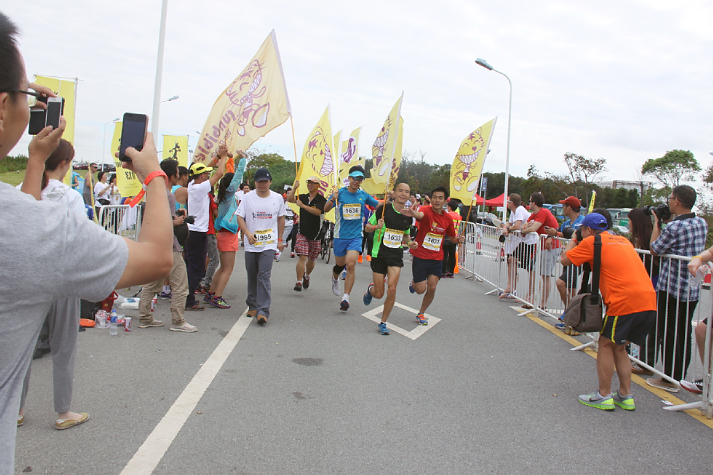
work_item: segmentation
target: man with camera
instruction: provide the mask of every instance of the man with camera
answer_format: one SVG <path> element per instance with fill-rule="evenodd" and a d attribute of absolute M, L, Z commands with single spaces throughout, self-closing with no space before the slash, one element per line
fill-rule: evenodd
<path fill-rule="evenodd" d="M 218 150 L 219 165 L 216 172 L 211 176 L 212 167 L 206 166 L 202 163 L 194 163 L 190 168 L 190 179 L 187 190 L 188 198 L 187 206 L 189 216 L 194 216 L 194 223 L 188 223 L 189 235 L 184 247 L 184 256 L 187 268 L 189 290 L 185 306 L 186 310 L 202 310 L 206 308 L 196 300 L 195 293 L 201 280 L 204 276 L 207 251 L 207 233 L 209 228 L 210 212 L 210 198 L 209 193 L 224 173 L 228 152 L 227 148 L 223 143 Z"/>
<path fill-rule="evenodd" d="M 583 240 L 579 244 L 574 238 L 566 247 L 560 263 L 565 266 L 580 266 L 586 262 L 594 266 L 595 235 L 601 238 L 601 264 L 599 269 L 592 269 L 600 275 L 599 285 L 606 310 L 605 320 L 598 342 L 597 370 L 599 382 L 598 391 L 578 397 L 582 404 L 604 410 L 614 410 L 616 405 L 626 410 L 636 409 L 631 393 L 631 364 L 626 349 L 627 343 L 643 344 L 650 328 L 654 324 L 656 316 L 656 294 L 642 261 L 630 242 L 625 237 L 607 233 L 607 219 L 597 213 L 591 213 L 583 219 L 580 229 Z M 615 367 L 619 381 L 619 391 L 611 394 L 611 383 Z"/>
<path fill-rule="evenodd" d="M 677 381 L 683 380 L 690 363 L 691 351 L 692 318 L 699 299 L 699 286 L 689 286 L 687 266 L 688 262 L 684 260 L 662 258 L 657 286 L 658 300 L 657 340 L 663 347 L 663 373 Z M 653 255 L 672 254 L 680 256 L 696 256 L 704 251 L 707 234 L 707 223 L 691 211 L 697 197 L 696 192 L 691 186 L 681 185 L 674 188 L 668 199 L 668 206 L 663 205 L 653 209 L 649 207 L 647 211 L 655 216 L 650 248 Z M 647 383 L 651 386 L 671 392 L 678 392 L 678 385 L 660 378 L 648 378 Z M 671 214 L 676 216 L 662 231 L 662 222 L 671 218 Z"/>
<path fill-rule="evenodd" d="M 30 142 L 25 183 L 32 195 L 21 192 L 4 183 L 0 183 L 0 268 L 13 278 L 0 279 L 0 474 L 12 474 L 14 469 L 15 437 L 23 380 L 29 365 L 40 328 L 53 301 L 61 298 L 76 297 L 91 301 L 101 301 L 114 290 L 153 281 L 168 274 L 172 264 L 170 249 L 171 227 L 165 190 L 164 173 L 159 169 L 153 136 L 148 133 L 141 153 L 130 146 L 125 153 L 133 160 L 123 166 L 134 171 L 146 187 L 146 203 L 144 223 L 137 242 L 108 233 L 91 221 L 69 210 L 62 204 L 50 201 L 39 201 L 45 161 L 56 148 L 67 123 L 62 117 L 58 128 L 46 127 Z M 27 128 L 30 113 L 26 97 L 53 94 L 48 88 L 28 84 L 23 59 L 16 45 L 17 28 L 6 16 L 0 13 L 0 159 L 4 158 L 16 145 Z M 102 260 L 77 259 L 89 249 L 102 249 Z M 27 292 L 18 299 L 17 288 L 42 290 L 38 292 Z M 32 216 L 32 226 L 27 226 L 27 218 Z M 28 91 L 29 85 L 38 92 Z"/>
<path fill-rule="evenodd" d="M 179 332 L 196 332 L 197 328 L 185 321 L 184 316 L 186 296 L 188 295 L 188 281 L 186 267 L 182 254 L 182 249 L 174 232 L 172 247 L 173 255 L 173 265 L 169 276 L 172 324 L 169 330 Z M 162 327 L 164 323 L 153 318 L 150 307 L 153 296 L 161 290 L 164 282 L 163 278 L 143 286 L 139 304 L 139 328 Z M 165 159 L 160 164 L 161 169 L 165 172 L 168 178 L 166 185 L 168 201 L 174 227 L 182 225 L 185 219 L 185 209 L 181 215 L 177 215 L 175 205 L 176 199 L 171 190 L 179 181 L 178 162 L 172 159 Z"/>
<path fill-rule="evenodd" d="M 563 205 L 563 212 L 566 218 L 567 218 L 558 229 L 546 227 L 545 230 L 549 236 L 570 239 L 574 237 L 574 233 L 579 229 L 584 218 L 584 216 L 580 214 L 581 202 L 577 197 L 569 196 L 564 200 L 558 202 Z M 575 266 L 568 266 L 563 268 L 563 272 L 557 280 L 556 285 L 563 303 L 566 309 L 570 299 L 576 294 L 577 281 L 580 272 L 580 268 Z M 556 327 L 564 331 L 565 327 L 563 323 L 558 323 Z"/>

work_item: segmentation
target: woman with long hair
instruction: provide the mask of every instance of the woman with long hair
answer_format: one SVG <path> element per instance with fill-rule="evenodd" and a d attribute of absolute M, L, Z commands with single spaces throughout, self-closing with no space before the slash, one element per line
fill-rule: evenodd
<path fill-rule="evenodd" d="M 220 266 L 213 277 L 210 289 L 203 299 L 210 305 L 217 308 L 226 309 L 230 308 L 222 295 L 234 268 L 235 254 L 240 248 L 240 242 L 238 234 L 238 225 L 235 213 L 237 206 L 235 195 L 240 185 L 242 176 L 232 173 L 227 173 L 220 179 L 218 193 L 216 199 L 218 203 L 218 216 L 215 221 L 215 228 L 217 235 L 217 243 L 220 256 Z M 246 156 L 242 150 L 238 150 L 236 160 Z"/>
<path fill-rule="evenodd" d="M 46 317 L 42 333 L 48 332 L 50 350 L 52 355 L 53 365 L 54 404 L 58 417 L 55 423 L 55 429 L 62 430 L 82 423 L 89 419 L 89 414 L 70 412 L 80 313 L 80 298 L 66 298 L 54 301 Z M 61 181 L 70 169 L 75 150 L 68 141 L 61 139 L 59 145 L 46 161 L 42 184 L 42 199 L 61 203 L 76 213 L 83 219 L 88 219 L 82 195 Z M 30 378 L 30 368 L 28 368 L 23 387 L 20 410 L 18 418 L 18 426 L 23 425 L 25 418 L 25 404 Z"/>

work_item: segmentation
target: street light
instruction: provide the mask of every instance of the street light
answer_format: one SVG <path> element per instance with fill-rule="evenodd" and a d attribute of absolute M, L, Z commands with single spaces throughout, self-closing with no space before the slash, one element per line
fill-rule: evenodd
<path fill-rule="evenodd" d="M 495 69 L 485 60 L 481 58 L 477 58 L 475 63 L 491 71 L 493 71 L 504 76 L 508 80 L 510 88 L 509 103 L 508 128 L 507 139 L 506 159 L 505 176 L 503 206 L 504 210 L 502 216 L 506 215 L 508 195 L 509 164 L 510 135 L 511 125 L 512 88 L 512 83 L 509 77 L 505 74 Z"/>
<path fill-rule="evenodd" d="M 103 137 L 103 143 L 102 164 L 102 171 L 104 167 L 105 152 L 106 144 L 106 129 L 109 123 L 115 123 L 121 120 L 120 118 L 116 118 L 116 119 L 106 122 L 105 125 Z"/>
<path fill-rule="evenodd" d="M 166 100 L 160 102 L 162 103 L 172 101 L 179 99 L 179 96 L 177 95 L 175 95 L 170 98 Z"/>

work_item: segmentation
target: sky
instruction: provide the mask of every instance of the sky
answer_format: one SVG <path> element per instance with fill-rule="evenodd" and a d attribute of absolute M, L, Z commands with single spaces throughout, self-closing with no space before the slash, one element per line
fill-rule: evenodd
<path fill-rule="evenodd" d="M 245 2 L 168 0 L 168 9 L 161 100 L 177 95 L 181 98 L 161 104 L 159 134 L 188 135 L 191 150 L 215 100 L 246 65 L 273 28 L 276 34 L 292 109 L 297 153 L 327 105 L 331 106 L 332 130 L 346 134 L 362 126 L 359 154 L 370 156 L 372 143 L 394 103 L 403 91 L 404 153 L 433 164 L 451 163 L 463 138 L 494 117 L 498 118 L 484 171 L 505 172 L 507 152 L 509 83 L 505 77 L 474 64 L 481 57 L 512 80 L 512 112 L 509 173 L 524 177 L 532 164 L 542 173 L 566 174 L 563 155 L 569 151 L 590 158 L 606 158 L 608 170 L 598 178 L 606 180 L 639 180 L 642 163 L 674 149 L 691 150 L 704 169 L 713 161 L 713 94 L 713 3 L 694 0 L 679 2 L 650 0 L 515 2 L 451 1 L 429 2 L 364 0 L 359 2 Z M 77 160 L 100 161 L 112 135 L 111 121 L 127 112 L 152 113 L 161 8 L 160 0 L 108 2 L 66 0 L 62 3 L 34 0 L 32 9 L 17 1 L 1 8 L 21 29 L 19 43 L 30 81 L 33 74 L 78 78 L 75 143 Z M 289 121 L 255 143 L 253 148 L 294 160 L 293 136 Z M 27 152 L 28 137 L 22 139 L 11 154 Z"/>

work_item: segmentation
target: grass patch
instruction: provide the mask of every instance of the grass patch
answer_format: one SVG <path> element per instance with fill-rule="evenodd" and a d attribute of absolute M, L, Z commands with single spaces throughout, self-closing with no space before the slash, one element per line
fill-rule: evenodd
<path fill-rule="evenodd" d="M 16 171 L 10 172 L 0 173 L 0 181 L 14 186 L 18 185 L 23 182 L 25 175 L 25 170 Z"/>

